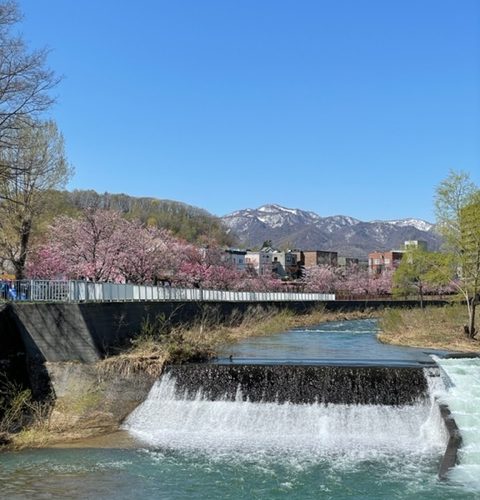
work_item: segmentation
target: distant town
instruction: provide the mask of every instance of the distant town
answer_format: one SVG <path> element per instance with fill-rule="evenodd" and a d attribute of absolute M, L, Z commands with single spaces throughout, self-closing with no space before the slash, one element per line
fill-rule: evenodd
<path fill-rule="evenodd" d="M 346 268 L 356 266 L 367 269 L 370 275 L 378 275 L 385 271 L 392 271 L 398 266 L 406 251 L 413 248 L 419 248 L 428 251 L 428 243 L 420 240 L 409 240 L 404 242 L 404 248 L 386 251 L 373 251 L 368 254 L 368 261 L 363 261 L 359 259 L 339 255 L 338 252 L 321 250 L 302 250 L 298 249 L 282 251 L 268 244 L 257 251 L 230 248 L 225 250 L 230 262 L 239 271 L 251 270 L 259 276 L 274 275 L 278 278 L 285 280 L 295 280 L 303 277 L 305 269 L 317 266 L 329 266 L 333 268 Z"/>

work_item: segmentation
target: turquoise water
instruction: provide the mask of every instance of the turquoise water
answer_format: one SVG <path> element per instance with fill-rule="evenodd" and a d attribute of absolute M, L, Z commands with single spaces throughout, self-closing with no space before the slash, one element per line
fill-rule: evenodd
<path fill-rule="evenodd" d="M 366 405 L 341 405 L 254 403 L 241 399 L 208 401 L 199 392 L 194 399 L 185 399 L 175 393 L 175 380 L 165 375 L 154 386 L 147 400 L 129 416 L 123 427 L 134 437 L 130 447 L 31 450 L 0 454 L 0 498 L 17 499 L 230 499 L 469 499 L 480 498 L 480 484 L 462 474 L 462 466 L 450 474 L 448 481 L 438 481 L 437 474 L 447 437 L 436 406 L 432 399 L 401 407 Z M 374 336 L 376 323 L 369 320 L 323 325 L 306 330 L 297 330 L 262 340 L 264 344 L 257 354 L 268 357 L 272 344 L 280 347 L 269 360 L 282 359 L 286 352 L 300 360 L 319 359 L 320 352 L 340 359 L 353 360 L 355 353 L 362 362 L 382 360 Z M 462 401 L 469 400 L 472 383 L 478 382 L 479 365 L 463 366 L 468 360 L 446 361 L 445 370 L 453 370 L 457 384 L 456 399 Z M 403 362 L 425 364 L 424 351 L 390 351 L 382 351 L 391 364 Z M 431 396 L 449 397 L 440 377 L 428 377 Z M 478 451 L 477 441 L 469 441 L 464 454 L 471 450 L 469 474 L 475 470 Z M 473 408 L 466 430 L 477 436 L 480 424 Z M 473 376 L 462 386 L 458 376 L 464 372 Z M 250 344 L 239 348 L 242 353 L 253 352 Z M 457 415 L 465 413 L 465 407 L 460 404 Z"/>
<path fill-rule="evenodd" d="M 394 366 L 408 365 L 412 366 L 425 365 L 433 365 L 431 354 L 443 355 L 448 351 L 413 348 L 389 345 L 378 342 L 376 335 L 378 328 L 378 321 L 374 319 L 364 319 L 362 320 L 340 321 L 330 322 L 318 325 L 294 329 L 270 336 L 249 338 L 228 346 L 220 353 L 218 362 L 259 363 L 275 363 L 318 364 L 326 363 L 345 364 L 387 365 Z"/>
<path fill-rule="evenodd" d="M 453 484 L 439 482 L 436 478 L 439 457 L 413 455 L 385 456 L 380 460 L 354 460 L 341 456 L 327 460 L 299 461 L 295 458 L 259 456 L 226 456 L 177 451 L 170 449 L 100 449 L 40 450 L 3 455 L 0 460 L 1 497 L 13 499 L 45 499 L 49 498 L 94 499 L 285 499 L 449 499 L 467 499 L 478 498 L 475 493 Z"/>

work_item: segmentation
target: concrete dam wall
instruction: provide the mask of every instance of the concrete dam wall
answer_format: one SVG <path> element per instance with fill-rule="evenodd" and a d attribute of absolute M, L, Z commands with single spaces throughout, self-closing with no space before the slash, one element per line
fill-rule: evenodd
<path fill-rule="evenodd" d="M 276 364 L 270 365 L 232 363 L 228 365 L 214 364 L 193 364 L 169 367 L 167 373 L 176 379 L 176 392 L 186 398 L 195 398 L 199 390 L 204 398 L 210 400 L 221 400 L 235 401 L 239 398 L 253 402 L 269 402 L 301 404 L 321 403 L 326 404 L 357 404 L 398 405 L 411 404 L 426 396 L 428 388 L 423 368 L 351 366 L 328 366 Z"/>

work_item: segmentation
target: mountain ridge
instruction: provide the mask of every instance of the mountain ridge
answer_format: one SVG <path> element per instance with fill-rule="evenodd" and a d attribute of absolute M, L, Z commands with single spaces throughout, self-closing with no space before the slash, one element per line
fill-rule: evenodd
<path fill-rule="evenodd" d="M 284 247 L 335 251 L 344 256 L 366 259 L 369 252 L 376 250 L 389 250 L 401 248 L 406 240 L 422 240 L 427 242 L 429 249 L 437 250 L 441 243 L 440 236 L 434 232 L 435 225 L 422 219 L 412 218 L 382 221 L 378 220 L 367 222 L 345 215 L 338 215 L 322 217 L 314 212 L 293 208 L 284 207 L 278 204 L 265 204 L 255 209 L 251 208 L 235 211 L 220 218 L 231 233 L 235 235 L 244 246 L 257 247 L 267 240 L 271 240 L 275 245 Z"/>

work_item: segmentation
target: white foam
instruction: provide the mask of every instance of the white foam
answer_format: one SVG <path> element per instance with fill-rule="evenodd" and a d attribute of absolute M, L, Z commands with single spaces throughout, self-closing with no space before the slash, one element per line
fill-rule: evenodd
<path fill-rule="evenodd" d="M 372 459 L 387 455 L 410 454 L 440 454 L 446 447 L 446 434 L 437 406 L 428 401 L 399 407 L 375 405 L 344 405 L 256 403 L 243 401 L 240 394 L 236 401 L 217 400 L 211 401 L 203 398 L 200 391 L 193 400 L 175 394 L 175 380 L 168 375 L 164 375 L 153 387 L 146 401 L 130 414 L 123 427 L 152 447 L 200 451 L 212 454 L 236 453 L 259 454 L 284 454 L 302 456 L 307 460 L 320 459 L 342 455 L 355 459 Z"/>
<path fill-rule="evenodd" d="M 437 391 L 437 396 L 441 402 L 448 404 L 462 436 L 462 445 L 459 451 L 459 465 L 449 472 L 449 479 L 467 486 L 476 491 L 480 491 L 480 358 L 442 359 L 432 356 L 441 368 L 445 379 L 445 389 Z"/>

